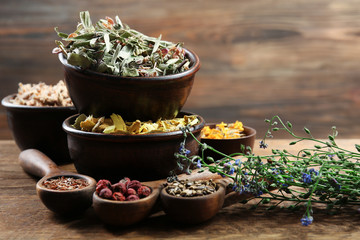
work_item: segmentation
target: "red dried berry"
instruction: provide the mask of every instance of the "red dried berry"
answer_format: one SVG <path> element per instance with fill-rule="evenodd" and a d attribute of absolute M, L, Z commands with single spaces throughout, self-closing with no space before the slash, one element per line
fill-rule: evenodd
<path fill-rule="evenodd" d="M 122 193 L 118 192 L 114 192 L 112 196 L 112 199 L 118 201 L 125 201 L 126 199 L 125 197 Z"/>
<path fill-rule="evenodd" d="M 126 196 L 135 195 L 137 194 L 136 190 L 132 188 L 128 188 L 130 189 L 127 189 Z"/>
<path fill-rule="evenodd" d="M 111 190 L 108 188 L 104 188 L 100 191 L 99 196 L 102 198 L 111 199 L 113 194 Z"/>
<path fill-rule="evenodd" d="M 124 183 L 126 188 L 128 188 L 128 184 L 129 184 L 131 180 L 127 177 L 124 178 L 118 182 Z"/>
<path fill-rule="evenodd" d="M 136 191 L 142 186 L 140 182 L 141 181 L 135 180 L 134 180 L 130 181 L 130 183 L 128 184 L 128 188 L 132 188 L 136 190 Z"/>
<path fill-rule="evenodd" d="M 129 195 L 126 199 L 126 201 L 134 201 L 139 200 L 139 197 L 136 195 Z"/>
<path fill-rule="evenodd" d="M 125 194 L 127 190 L 125 184 L 121 182 L 115 184 L 113 184 L 112 187 L 113 192 L 119 192 L 123 194 Z"/>
<path fill-rule="evenodd" d="M 151 193 L 151 189 L 149 187 L 145 186 L 141 186 L 138 190 L 137 192 L 140 198 L 144 198 L 150 195 Z"/>
<path fill-rule="evenodd" d="M 100 193 L 101 190 L 105 188 L 111 188 L 111 182 L 108 180 L 99 180 L 96 185 L 96 192 L 99 193 Z"/>

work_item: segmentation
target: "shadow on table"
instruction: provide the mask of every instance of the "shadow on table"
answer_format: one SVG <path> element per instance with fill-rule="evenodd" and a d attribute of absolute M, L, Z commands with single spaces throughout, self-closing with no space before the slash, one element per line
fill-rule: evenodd
<path fill-rule="evenodd" d="M 91 208 L 81 216 L 70 218 L 59 217 L 54 215 L 54 221 L 60 224 L 66 224 L 68 228 L 76 229 L 79 232 L 107 233 L 113 236 L 123 236 L 142 237 L 147 236 L 155 238 L 170 237 L 176 238 L 187 235 L 198 236 L 210 236 L 219 238 L 223 235 L 249 236 L 248 234 L 272 238 L 277 238 L 283 236 L 291 236 L 295 237 L 323 234 L 333 234 L 348 233 L 360 231 L 358 224 L 360 217 L 356 207 L 343 208 L 339 214 L 331 215 L 328 212 L 323 206 L 316 206 L 313 208 L 314 216 L 314 223 L 307 227 L 301 225 L 300 220 L 304 213 L 304 209 L 293 211 L 284 208 L 278 207 L 273 210 L 267 210 L 265 206 L 260 206 L 256 209 L 251 209 L 251 204 L 237 204 L 223 209 L 214 218 L 206 222 L 194 225 L 180 224 L 173 221 L 162 212 L 153 215 L 141 222 L 131 226 L 123 227 L 117 227 L 104 225 L 96 216 L 92 208 Z"/>

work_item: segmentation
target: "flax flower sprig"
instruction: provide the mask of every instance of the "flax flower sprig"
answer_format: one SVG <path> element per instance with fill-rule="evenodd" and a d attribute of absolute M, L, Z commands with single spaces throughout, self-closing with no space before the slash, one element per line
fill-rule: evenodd
<path fill-rule="evenodd" d="M 285 202 L 292 202 L 289 209 L 298 209 L 304 205 L 305 212 L 301 219 L 301 224 L 307 226 L 314 221 L 312 203 L 321 203 L 326 205 L 328 210 L 333 212 L 346 205 L 360 205 L 360 145 L 356 144 L 354 151 L 344 149 L 336 144 L 335 139 L 338 134 L 336 127 L 332 127 L 332 132 L 325 141 L 314 138 L 308 128 L 304 127 L 305 137 L 295 134 L 291 122 L 284 123 L 279 116 L 275 116 L 269 120 L 265 120 L 269 125 L 266 135 L 260 142 L 260 148 L 267 148 L 266 138 L 272 138 L 272 132 L 279 131 L 286 131 L 295 140 L 288 144 L 293 145 L 303 141 L 314 143 L 313 147 L 301 149 L 298 153 L 292 153 L 287 150 L 272 149 L 272 155 L 255 155 L 251 149 L 246 149 L 246 153 L 237 153 L 226 155 L 209 146 L 198 141 L 200 148 L 200 155 L 188 157 L 188 152 L 182 147 L 180 152 L 175 153 L 179 167 L 192 163 L 203 171 L 206 170 L 233 179 L 232 189 L 240 194 L 250 194 L 259 200 L 258 204 L 269 204 L 269 209 L 273 209 Z M 204 155 L 204 149 L 209 149 L 222 155 L 223 159 L 213 159 Z M 184 142 L 188 135 L 196 139 L 193 134 L 184 127 Z"/>

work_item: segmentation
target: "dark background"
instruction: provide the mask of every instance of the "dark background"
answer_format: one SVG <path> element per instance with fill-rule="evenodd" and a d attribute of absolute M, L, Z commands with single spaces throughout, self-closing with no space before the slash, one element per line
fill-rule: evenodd
<path fill-rule="evenodd" d="M 360 1 L 296 0 L 269 1 L 261 0 L 222 0 L 190 0 L 176 1 L 154 0 L 141 1 L 113 0 L 92 1 L 86 0 L 46 0 L 29 1 L 25 0 L 1 0 L 0 7 L 0 96 L 2 98 L 17 91 L 18 82 L 37 83 L 41 81 L 51 85 L 63 78 L 62 66 L 51 52 L 55 45 L 54 41 L 59 39 L 53 29 L 57 26 L 62 32 L 71 33 L 75 28 L 79 20 L 79 11 L 89 10 L 93 22 L 108 15 L 113 18 L 117 15 L 129 26 L 146 34 L 157 37 L 162 33 L 162 39 L 177 42 L 184 42 L 186 47 L 193 50 L 199 55 L 202 66 L 196 77 L 192 92 L 184 108 L 204 117 L 207 122 L 223 121 L 228 122 L 238 120 L 257 129 L 259 139 L 265 132 L 264 119 L 279 114 L 285 121 L 290 120 L 298 132 L 306 125 L 316 137 L 325 138 L 333 125 L 337 125 L 341 138 L 355 138 L 360 136 L 359 112 L 360 104 L 360 69 L 359 65 L 360 53 Z M 11 133 L 7 125 L 5 108 L 0 106 L 0 139 L 12 139 Z"/>

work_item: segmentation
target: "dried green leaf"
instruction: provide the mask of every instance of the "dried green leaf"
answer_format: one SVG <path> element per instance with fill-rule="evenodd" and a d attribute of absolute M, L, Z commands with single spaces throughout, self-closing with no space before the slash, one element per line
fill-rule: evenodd
<path fill-rule="evenodd" d="M 54 29 L 57 34 L 60 38 L 68 38 L 68 34 L 61 32 L 58 31 L 58 27 L 55 27 Z"/>
<path fill-rule="evenodd" d="M 87 31 L 92 31 L 93 29 L 92 23 L 89 12 L 87 11 L 82 11 L 84 12 L 80 12 L 80 16 L 81 22 L 86 32 Z"/>
<path fill-rule="evenodd" d="M 85 114 L 80 114 L 75 120 L 74 124 L 71 126 L 73 127 L 78 130 L 79 130 L 81 129 L 80 124 L 83 120 L 84 122 L 87 117 Z"/>
<path fill-rule="evenodd" d="M 81 67 L 85 69 L 89 68 L 91 64 L 91 62 L 87 57 L 74 53 L 70 53 L 67 59 L 68 63 L 72 65 Z"/>

